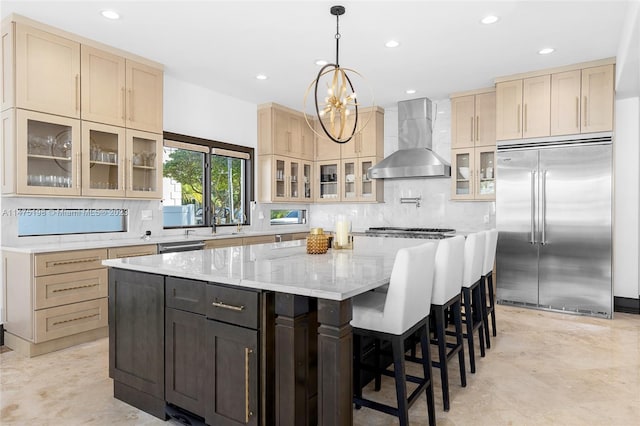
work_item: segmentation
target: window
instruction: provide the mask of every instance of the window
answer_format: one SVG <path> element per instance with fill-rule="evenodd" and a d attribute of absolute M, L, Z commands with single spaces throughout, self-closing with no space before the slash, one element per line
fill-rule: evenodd
<path fill-rule="evenodd" d="M 306 224 L 306 210 L 270 210 L 270 224 L 273 225 L 296 224 Z"/>
<path fill-rule="evenodd" d="M 249 202 L 253 197 L 253 187 L 252 170 L 253 148 L 246 147 L 165 132 L 163 160 L 163 222 L 165 228 L 209 226 L 215 221 L 216 225 L 250 224 L 246 213 Z"/>

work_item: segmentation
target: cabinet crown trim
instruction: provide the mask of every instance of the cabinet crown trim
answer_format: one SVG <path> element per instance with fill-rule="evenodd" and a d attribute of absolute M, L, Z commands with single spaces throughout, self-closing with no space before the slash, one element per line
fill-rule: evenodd
<path fill-rule="evenodd" d="M 616 63 L 616 57 L 611 57 L 598 60 L 573 64 L 560 67 L 550 68 L 533 71 L 505 76 L 498 77 L 493 81 L 497 84 L 498 83 L 546 75 L 559 73 L 562 72 L 578 70 L 600 66 L 614 64 Z"/>
<path fill-rule="evenodd" d="M 490 87 L 471 90 L 452 93 L 449 96 L 449 98 L 454 98 L 480 94 L 487 93 L 491 93 L 496 91 L 495 86 Z"/>

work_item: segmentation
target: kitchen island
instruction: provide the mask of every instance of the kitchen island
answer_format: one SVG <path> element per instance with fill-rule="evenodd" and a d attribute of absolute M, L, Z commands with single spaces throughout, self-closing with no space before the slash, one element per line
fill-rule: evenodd
<path fill-rule="evenodd" d="M 355 237 L 353 250 L 331 250 L 321 255 L 307 255 L 305 241 L 297 241 L 174 253 L 103 261 L 110 269 L 109 309 L 110 335 L 110 372 L 114 380 L 114 395 L 131 403 L 162 417 L 162 406 L 168 396 L 182 379 L 175 369 L 176 359 L 184 359 L 181 364 L 190 366 L 194 383 L 187 399 L 204 412 L 202 416 L 209 424 L 223 415 L 227 424 L 301 424 L 352 425 L 352 369 L 351 298 L 389 282 L 397 249 L 425 243 L 419 239 Z M 151 345 L 162 359 L 174 364 L 156 368 L 157 375 L 165 374 L 155 385 L 156 393 L 148 391 L 150 380 L 135 378 L 127 384 L 120 383 L 119 377 L 133 377 L 130 364 L 118 372 L 118 344 L 135 346 L 138 338 L 148 339 L 154 332 L 157 337 Z M 182 315 L 185 310 L 190 311 L 188 327 L 177 328 L 169 322 L 170 312 Z M 194 348 L 185 354 L 175 354 L 176 343 L 185 333 L 193 335 L 183 342 L 192 342 Z M 145 309 L 143 325 L 138 336 L 130 334 L 141 321 L 135 310 Z M 146 294 L 156 305 L 156 310 L 141 302 Z M 211 382 L 217 377 L 227 381 L 223 387 Z M 198 291 L 206 301 L 199 310 L 194 305 L 200 305 Z M 213 361 L 208 373 L 202 365 Z M 233 378 L 239 382 L 237 388 L 228 382 Z M 148 369 L 150 360 L 139 364 Z M 227 392 L 238 397 L 223 398 Z M 187 298 L 186 288 L 194 289 Z M 235 367 L 243 371 L 233 373 Z M 209 354 L 199 358 L 198 353 Z"/>

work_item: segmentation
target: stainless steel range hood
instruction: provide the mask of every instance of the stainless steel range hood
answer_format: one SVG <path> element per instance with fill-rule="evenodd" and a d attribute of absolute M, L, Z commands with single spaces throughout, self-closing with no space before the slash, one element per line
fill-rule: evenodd
<path fill-rule="evenodd" d="M 398 102 L 398 143 L 399 149 L 371 168 L 367 174 L 369 178 L 410 178 L 414 177 L 431 178 L 451 177 L 451 169 L 449 164 L 432 150 L 432 104 L 428 97 L 406 101 Z"/>

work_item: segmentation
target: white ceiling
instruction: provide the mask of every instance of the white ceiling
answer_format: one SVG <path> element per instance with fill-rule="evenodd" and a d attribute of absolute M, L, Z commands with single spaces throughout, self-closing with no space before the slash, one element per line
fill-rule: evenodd
<path fill-rule="evenodd" d="M 298 110 L 302 109 L 304 91 L 320 69 L 313 62 L 321 57 L 334 62 L 336 18 L 328 13 L 331 6 L 338 4 L 346 6 L 346 14 L 340 18 L 340 65 L 357 70 L 364 75 L 375 95 L 376 105 L 391 106 L 399 100 L 426 96 L 432 99 L 442 99 L 454 92 L 492 86 L 494 77 L 615 56 L 630 1 L 406 1 L 114 1 L 1 1 L 1 17 L 16 13 L 165 64 L 165 75 L 254 103 L 277 102 Z M 107 21 L 98 12 L 108 8 L 116 10 L 123 16 L 119 21 Z M 499 15 L 500 21 L 493 25 L 483 25 L 478 21 L 487 14 Z M 550 46 L 557 52 L 545 56 L 537 54 L 538 49 Z M 383 45 L 390 38 L 400 42 L 399 48 L 389 49 Z M 254 78 L 259 72 L 268 75 L 268 80 L 259 81 Z M 417 90 L 415 94 L 405 94 L 408 87 Z"/>

